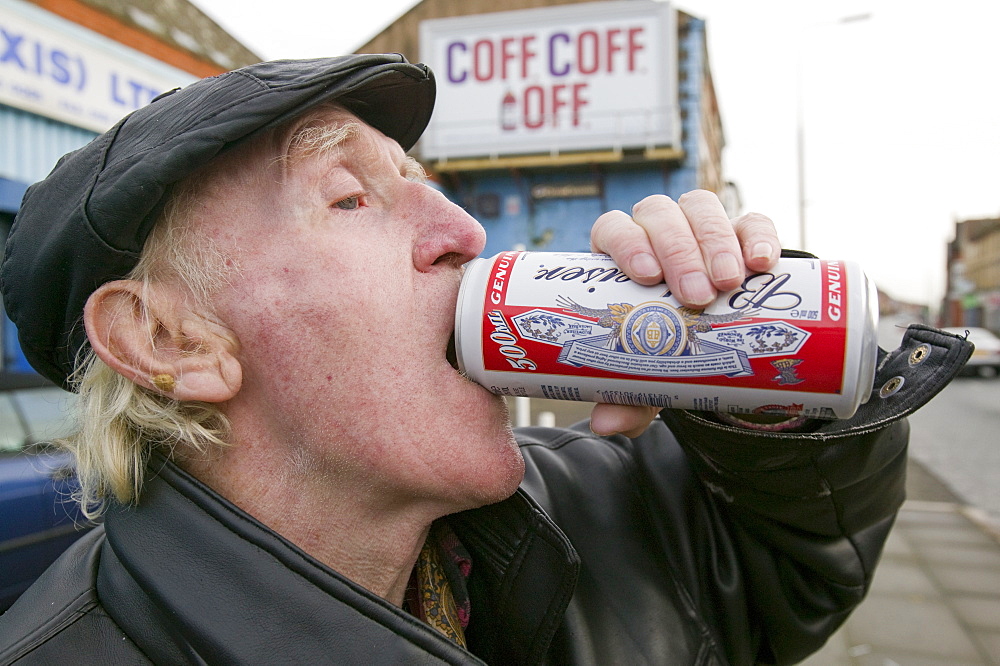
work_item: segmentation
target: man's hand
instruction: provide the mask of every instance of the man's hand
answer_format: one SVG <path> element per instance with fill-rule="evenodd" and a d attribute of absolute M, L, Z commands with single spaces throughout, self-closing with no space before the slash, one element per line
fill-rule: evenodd
<path fill-rule="evenodd" d="M 661 195 L 650 196 L 633 206 L 631 216 L 618 210 L 605 213 L 595 223 L 591 232 L 591 251 L 610 254 L 622 270 L 635 282 L 646 285 L 665 282 L 679 301 L 689 307 L 704 308 L 721 292 L 739 288 L 747 272 L 763 272 L 771 269 L 779 259 L 780 247 L 776 231 L 770 218 L 752 212 L 730 221 L 716 194 L 698 189 L 683 195 L 676 201 Z M 624 433 L 629 436 L 638 436 L 658 412 L 657 408 L 599 404 L 592 412 L 591 427 L 598 434 Z"/>

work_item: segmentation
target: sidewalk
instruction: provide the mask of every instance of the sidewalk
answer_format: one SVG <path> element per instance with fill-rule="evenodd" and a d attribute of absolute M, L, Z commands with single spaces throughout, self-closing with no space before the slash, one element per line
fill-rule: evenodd
<path fill-rule="evenodd" d="M 911 458 L 908 469 L 907 490 L 908 498 L 891 533 L 868 597 L 821 651 L 804 661 L 801 666 L 1000 666 L 1000 524 L 958 498 L 928 470 Z M 549 421 L 565 425 L 588 416 L 589 405 L 542 400 L 531 400 L 531 422 L 538 423 L 539 412 L 552 411 Z"/>
<path fill-rule="evenodd" d="M 974 508 L 964 505 L 918 463 L 911 460 L 908 481 L 908 499 L 889 538 L 869 596 L 820 652 L 801 663 L 805 666 L 1000 666 L 1000 526 Z"/>

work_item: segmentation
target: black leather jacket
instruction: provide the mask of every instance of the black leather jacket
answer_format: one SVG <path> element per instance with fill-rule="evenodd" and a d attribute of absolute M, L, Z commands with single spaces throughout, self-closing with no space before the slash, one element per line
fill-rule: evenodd
<path fill-rule="evenodd" d="M 447 518 L 473 558 L 468 652 L 409 615 L 328 569 L 169 463 L 156 462 L 138 507 L 111 509 L 103 526 L 82 538 L 0 620 L 0 664 L 101 663 L 221 664 L 408 663 L 744 664 L 797 661 L 819 647 L 864 596 L 895 513 L 903 499 L 907 424 L 901 417 L 919 407 L 947 383 L 970 353 L 968 342 L 927 329 L 911 328 L 901 349 L 882 359 L 872 399 L 851 420 L 825 423 L 809 434 L 762 434 L 720 425 L 705 415 L 666 411 L 641 438 L 597 438 L 587 431 L 532 428 L 519 433 L 528 469 L 521 489 L 507 501 Z"/>

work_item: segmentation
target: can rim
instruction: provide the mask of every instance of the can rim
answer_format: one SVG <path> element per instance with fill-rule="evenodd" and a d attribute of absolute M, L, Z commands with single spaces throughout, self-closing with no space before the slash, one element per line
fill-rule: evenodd
<path fill-rule="evenodd" d="M 867 402 L 872 395 L 878 355 L 878 347 L 877 334 L 879 322 L 878 293 L 875 283 L 862 270 L 867 292 L 867 314 L 869 326 L 865 327 L 865 338 L 862 343 L 862 350 L 871 350 L 862 359 L 862 365 L 860 369 L 860 386 L 858 406 Z"/>

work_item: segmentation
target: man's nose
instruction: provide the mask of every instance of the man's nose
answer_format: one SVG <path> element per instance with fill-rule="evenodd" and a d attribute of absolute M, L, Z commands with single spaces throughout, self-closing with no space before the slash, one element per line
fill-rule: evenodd
<path fill-rule="evenodd" d="M 414 206 L 409 213 L 415 217 L 414 265 L 418 270 L 429 271 L 436 266 L 444 264 L 459 266 L 477 257 L 485 248 L 486 234 L 482 226 L 460 207 L 450 201 L 440 192 L 429 185 L 414 183 L 408 205 Z"/>

